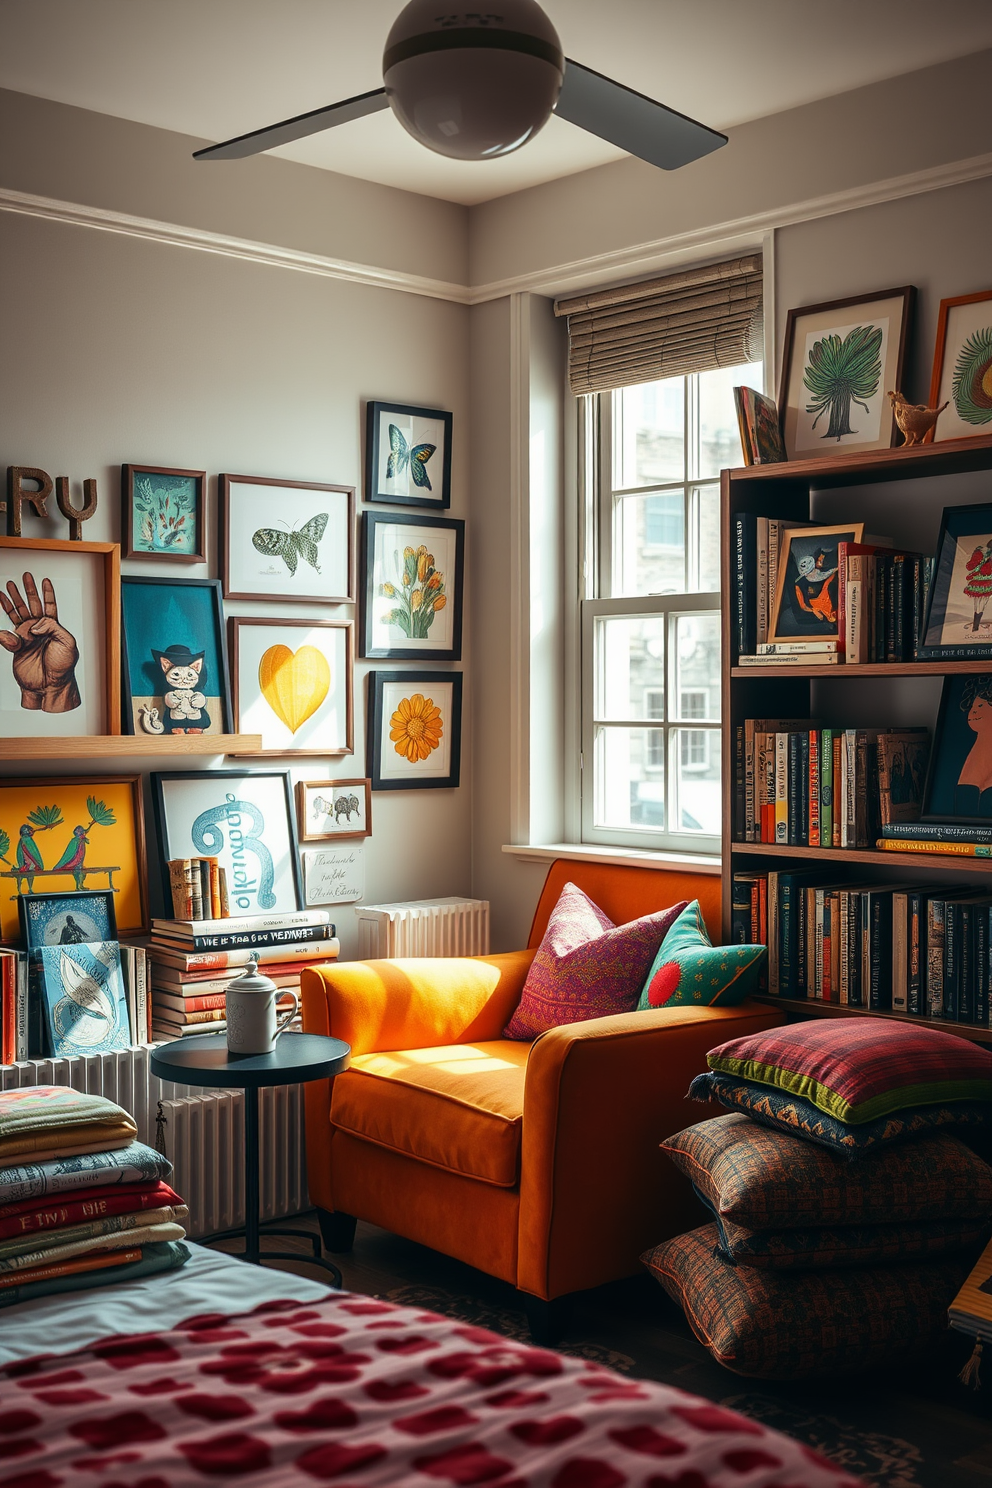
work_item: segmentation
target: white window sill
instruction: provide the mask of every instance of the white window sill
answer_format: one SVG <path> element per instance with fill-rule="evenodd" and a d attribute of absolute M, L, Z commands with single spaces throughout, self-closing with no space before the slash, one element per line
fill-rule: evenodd
<path fill-rule="evenodd" d="M 504 844 L 501 851 L 522 860 L 545 860 L 564 859 L 578 861 L 591 861 L 617 865 L 688 871 L 717 875 L 721 873 L 721 860 L 719 855 L 679 853 L 671 851 L 655 851 L 603 846 L 595 844 Z"/>

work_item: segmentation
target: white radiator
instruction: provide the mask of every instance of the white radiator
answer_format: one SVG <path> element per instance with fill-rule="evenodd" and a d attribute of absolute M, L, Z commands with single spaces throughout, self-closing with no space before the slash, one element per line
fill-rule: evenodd
<path fill-rule="evenodd" d="M 358 959 L 431 956 L 468 956 L 489 954 L 489 901 L 454 898 L 356 907 L 359 937 Z"/>
<path fill-rule="evenodd" d="M 150 1072 L 148 1046 L 124 1051 L 53 1060 L 30 1060 L 0 1067 L 0 1091 L 35 1084 L 66 1086 L 106 1097 L 130 1111 L 138 1126 L 138 1139 L 153 1147 L 159 1144 L 159 1105 L 166 1123 L 162 1129 L 166 1154 L 175 1165 L 172 1184 L 189 1205 L 188 1233 L 198 1238 L 244 1223 L 243 1099 L 241 1090 L 205 1090 L 160 1080 Z M 260 1190 L 262 1219 L 268 1220 L 300 1212 L 309 1206 L 305 1166 L 303 1092 L 300 1086 L 269 1087 L 259 1091 L 261 1163 Z"/>

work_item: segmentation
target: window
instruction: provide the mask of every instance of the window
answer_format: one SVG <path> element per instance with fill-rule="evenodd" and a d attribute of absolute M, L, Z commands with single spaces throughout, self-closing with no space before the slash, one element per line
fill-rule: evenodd
<path fill-rule="evenodd" d="M 584 396 L 579 402 L 585 502 L 584 597 L 581 601 L 582 733 L 581 784 L 583 841 L 703 852 L 716 850 L 721 828 L 720 752 L 719 471 L 743 463 L 731 388 L 741 382 L 761 387 L 761 364 L 752 363 Z"/>

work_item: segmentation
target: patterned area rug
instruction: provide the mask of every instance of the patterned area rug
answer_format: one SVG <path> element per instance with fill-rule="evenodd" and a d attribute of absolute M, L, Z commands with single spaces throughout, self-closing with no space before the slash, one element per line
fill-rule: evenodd
<path fill-rule="evenodd" d="M 923 1488 L 916 1471 L 923 1466 L 923 1453 L 910 1442 L 878 1433 L 855 1430 L 831 1416 L 815 1414 L 764 1394 L 743 1393 L 724 1396 L 720 1403 L 757 1420 L 813 1448 L 832 1461 L 879 1488 Z"/>

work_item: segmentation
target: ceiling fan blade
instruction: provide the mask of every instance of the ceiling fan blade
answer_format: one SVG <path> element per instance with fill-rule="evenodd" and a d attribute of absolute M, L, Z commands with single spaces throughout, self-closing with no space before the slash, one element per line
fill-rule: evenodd
<path fill-rule="evenodd" d="M 194 152 L 193 159 L 235 159 L 257 154 L 389 107 L 384 87 L 320 108 L 278 123 Z"/>
<path fill-rule="evenodd" d="M 561 117 L 661 169 L 674 170 L 717 149 L 727 142 L 727 136 L 567 58 L 564 80 L 554 112 Z"/>

